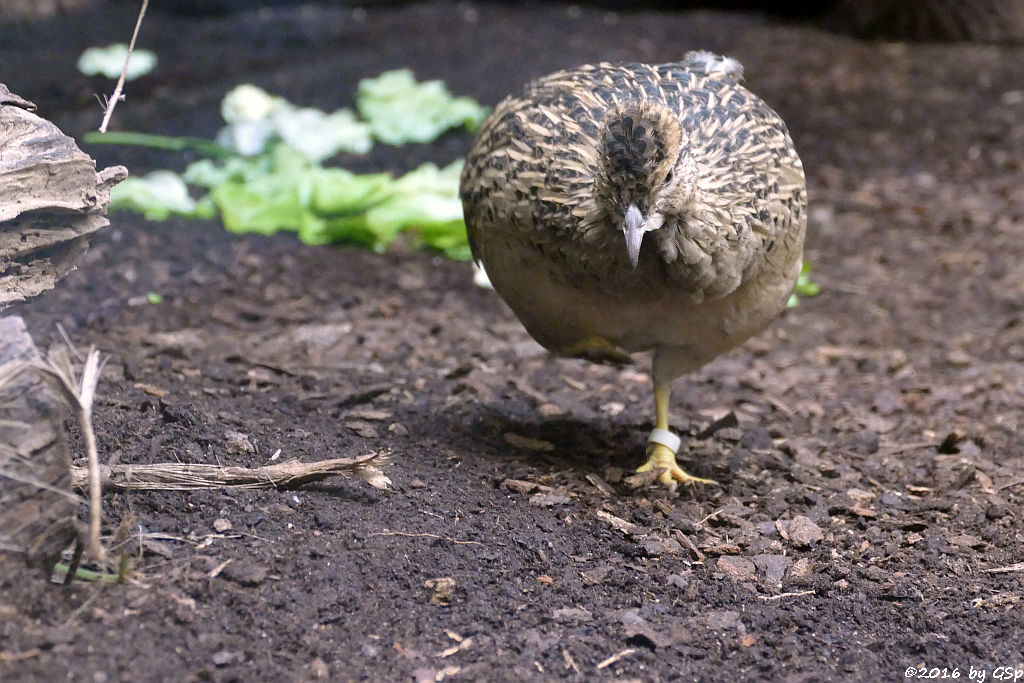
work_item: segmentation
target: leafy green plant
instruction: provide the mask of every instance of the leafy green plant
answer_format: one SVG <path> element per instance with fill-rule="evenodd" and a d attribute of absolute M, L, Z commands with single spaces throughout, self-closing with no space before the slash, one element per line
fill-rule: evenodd
<path fill-rule="evenodd" d="M 365 154 L 377 141 L 392 145 L 429 142 L 453 127 L 477 128 L 488 111 L 470 98 L 452 96 L 441 81 L 417 82 L 409 70 L 397 70 L 360 82 L 356 98 L 357 115 L 351 108 L 328 112 L 300 107 L 250 84 L 240 85 L 226 95 L 220 108 L 226 124 L 214 141 L 136 133 L 88 134 L 85 142 L 142 145 L 174 150 L 192 149 L 206 157 L 189 165 L 182 174 L 162 170 L 124 181 L 111 192 L 111 211 L 129 209 L 157 221 L 174 215 L 207 218 L 219 215 L 228 231 L 270 234 L 284 230 L 293 231 L 309 245 L 348 241 L 384 251 L 401 233 L 409 232 L 414 242 L 440 250 L 453 259 L 470 258 L 458 192 L 461 159 L 441 168 L 428 163 L 398 178 L 388 173 L 357 174 L 342 168 L 325 166 L 322 162 L 340 153 Z"/>
<path fill-rule="evenodd" d="M 120 75 L 125 64 L 129 49 L 128 45 L 121 43 L 100 47 L 90 47 L 83 52 L 77 63 L 77 69 L 86 76 L 102 75 L 110 79 L 117 79 Z M 156 66 L 158 60 L 156 54 L 150 51 L 141 49 L 133 51 L 133 58 L 128 63 L 125 79 L 130 81 L 150 73 Z"/>
<path fill-rule="evenodd" d="M 799 299 L 802 297 L 813 297 L 820 293 L 822 287 L 811 279 L 810 274 L 812 269 L 811 264 L 805 261 L 802 265 L 801 271 L 796 284 L 795 289 L 788 302 L 787 306 L 791 308 L 799 305 Z"/>

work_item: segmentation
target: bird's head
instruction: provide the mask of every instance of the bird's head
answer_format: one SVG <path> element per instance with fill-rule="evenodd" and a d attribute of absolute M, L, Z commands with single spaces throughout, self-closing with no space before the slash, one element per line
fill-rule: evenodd
<path fill-rule="evenodd" d="M 598 168 L 594 187 L 595 199 L 616 226 L 620 226 L 624 235 L 627 255 L 633 267 L 637 267 L 643 238 L 646 233 L 660 229 L 667 220 L 680 217 L 693 207 L 696 189 L 696 164 L 688 152 L 677 116 L 669 106 L 656 102 L 622 103 L 611 109 L 601 124 L 598 141 Z"/>

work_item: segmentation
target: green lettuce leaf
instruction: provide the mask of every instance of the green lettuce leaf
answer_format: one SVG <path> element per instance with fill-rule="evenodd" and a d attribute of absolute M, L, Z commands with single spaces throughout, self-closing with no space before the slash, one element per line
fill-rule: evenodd
<path fill-rule="evenodd" d="M 205 218 L 215 217 L 216 210 L 209 201 L 198 201 L 192 198 L 185 183 L 179 175 L 170 171 L 158 170 L 140 177 L 129 177 L 112 188 L 109 208 L 111 212 L 127 209 L 141 214 L 149 220 L 165 220 L 174 215 Z"/>
<path fill-rule="evenodd" d="M 454 97 L 440 80 L 417 83 L 411 71 L 406 69 L 385 72 L 376 78 L 362 80 L 358 85 L 356 102 L 359 113 L 371 126 L 375 138 L 388 144 L 398 145 L 410 142 L 430 142 L 451 128 L 463 126 L 473 130 L 479 126 L 489 111 L 469 97 Z"/>

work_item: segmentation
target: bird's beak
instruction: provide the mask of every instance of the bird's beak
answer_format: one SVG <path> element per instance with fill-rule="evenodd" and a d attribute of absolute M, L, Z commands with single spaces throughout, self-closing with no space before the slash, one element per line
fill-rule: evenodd
<path fill-rule="evenodd" d="M 638 264 L 639 254 L 644 232 L 644 218 L 637 206 L 634 204 L 630 204 L 624 216 L 623 232 L 625 237 L 627 253 L 634 270 Z"/>

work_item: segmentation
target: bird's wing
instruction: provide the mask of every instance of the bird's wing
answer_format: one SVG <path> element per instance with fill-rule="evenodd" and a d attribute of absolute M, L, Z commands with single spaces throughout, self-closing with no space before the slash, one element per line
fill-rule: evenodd
<path fill-rule="evenodd" d="M 476 259 L 483 260 L 481 234 L 496 224 L 524 235 L 540 249 L 560 232 L 572 230 L 578 221 L 582 205 L 592 201 L 590 192 L 595 162 L 593 141 L 597 134 L 597 116 L 607 105 L 587 84 L 599 67 L 585 67 L 554 73 L 529 83 L 520 94 L 511 96 L 502 101 L 483 124 L 465 163 L 460 185 L 471 249 Z"/>
<path fill-rule="evenodd" d="M 659 66 L 662 87 L 677 104 L 681 126 L 689 137 L 688 147 L 697 164 L 698 200 L 694 214 L 657 238 L 666 278 L 691 291 L 696 299 L 713 299 L 729 294 L 757 273 L 767 254 L 790 235 L 801 231 L 806 199 L 803 169 L 782 118 L 762 100 L 738 83 L 735 72 L 709 70 L 681 63 Z"/>

